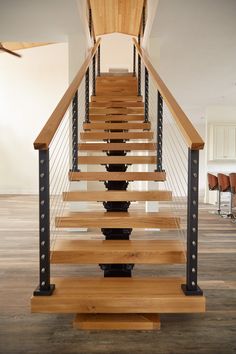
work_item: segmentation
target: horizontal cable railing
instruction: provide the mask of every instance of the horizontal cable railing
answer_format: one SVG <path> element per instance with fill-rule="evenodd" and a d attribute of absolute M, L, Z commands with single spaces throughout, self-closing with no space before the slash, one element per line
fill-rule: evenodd
<path fill-rule="evenodd" d="M 58 223 L 58 218 L 65 212 L 65 208 L 69 208 L 68 203 L 64 203 L 62 198 L 63 192 L 69 191 L 69 171 L 73 173 L 79 171 L 78 166 L 78 143 L 79 132 L 82 128 L 83 122 L 89 122 L 89 99 L 91 94 L 95 94 L 95 87 L 96 77 L 100 69 L 100 55 L 97 61 L 97 53 L 100 52 L 100 38 L 89 53 L 86 59 L 72 82 L 52 114 L 41 131 L 34 143 L 34 148 L 39 151 L 39 286 L 34 294 L 39 296 L 52 294 L 54 289 L 54 285 L 50 283 L 50 255 L 56 239 L 62 232 Z"/>
<path fill-rule="evenodd" d="M 181 220 L 181 227 L 178 231 L 182 241 L 186 244 L 186 284 L 183 284 L 182 288 L 186 295 L 201 295 L 202 292 L 197 283 L 197 272 L 198 264 L 197 260 L 198 252 L 198 195 L 199 173 L 199 150 L 204 148 L 204 142 L 191 122 L 181 108 L 151 63 L 149 58 L 144 49 L 142 49 L 135 38 L 133 38 L 134 45 L 133 58 L 133 74 L 137 74 L 138 82 L 138 95 L 142 95 L 144 99 L 145 115 L 144 122 L 151 121 L 152 126 L 155 130 L 155 139 L 157 143 L 156 157 L 157 156 L 156 172 L 166 171 L 166 182 L 158 184 L 158 188 L 163 189 L 171 190 L 173 198 L 172 203 L 168 204 L 168 208 L 172 205 L 171 211 L 175 216 Z"/>

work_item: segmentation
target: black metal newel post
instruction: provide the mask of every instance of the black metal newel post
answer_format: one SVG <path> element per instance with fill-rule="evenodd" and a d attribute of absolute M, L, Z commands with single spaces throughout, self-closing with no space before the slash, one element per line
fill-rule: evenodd
<path fill-rule="evenodd" d="M 55 288 L 55 284 L 50 284 L 50 207 L 49 168 L 49 149 L 45 150 L 39 150 L 39 284 L 38 288 L 34 292 L 34 296 L 47 296 L 52 294 Z"/>
<path fill-rule="evenodd" d="M 198 194 L 199 172 L 199 150 L 193 150 L 189 148 L 188 155 L 188 195 L 187 218 L 187 265 L 186 284 L 182 285 L 182 289 L 186 295 L 201 295 L 203 294 L 202 290 L 198 287 L 197 281 L 198 261 L 197 263 L 198 257 Z"/>
<path fill-rule="evenodd" d="M 97 75 L 100 76 L 101 76 L 100 69 L 100 55 L 101 57 L 100 52 L 100 45 L 99 43 L 97 55 L 98 56 L 97 61 Z"/>
<path fill-rule="evenodd" d="M 157 136 L 157 151 L 156 149 L 157 157 L 157 165 L 156 172 L 161 172 L 163 171 L 162 166 L 162 155 L 163 135 L 163 99 L 159 91 L 157 90 L 157 128 L 156 132 Z"/>
<path fill-rule="evenodd" d="M 133 49 L 133 76 L 136 76 L 136 48 L 134 44 Z"/>
<path fill-rule="evenodd" d="M 149 120 L 149 74 L 147 69 L 145 66 L 145 100 L 144 104 L 145 112 L 144 122 L 148 122 Z"/>
<path fill-rule="evenodd" d="M 94 54 L 93 61 L 93 82 L 92 95 L 95 96 L 96 94 L 96 57 Z"/>
<path fill-rule="evenodd" d="M 85 123 L 89 123 L 90 122 L 89 119 L 89 66 L 88 68 L 85 75 Z"/>
<path fill-rule="evenodd" d="M 72 169 L 70 169 L 74 172 L 76 171 L 78 172 L 79 171 L 78 166 L 78 91 L 76 91 L 76 93 L 73 98 L 72 103 Z"/>

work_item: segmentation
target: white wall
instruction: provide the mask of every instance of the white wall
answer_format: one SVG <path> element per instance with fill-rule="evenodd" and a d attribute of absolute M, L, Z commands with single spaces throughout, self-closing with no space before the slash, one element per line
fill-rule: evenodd
<path fill-rule="evenodd" d="M 21 51 L 22 57 L 21 59 L 5 54 L 0 54 L 0 100 L 1 104 L 0 117 L 0 130 L 1 134 L 0 145 L 1 162 L 0 165 L 0 193 L 37 193 L 38 178 L 37 153 L 33 148 L 33 142 L 55 107 L 68 85 L 68 45 L 63 43 L 29 49 Z"/>
<path fill-rule="evenodd" d="M 131 73 L 133 69 L 133 47 L 132 36 L 127 35 L 118 33 L 114 33 L 106 35 L 99 36 L 102 38 L 101 47 L 101 72 L 108 72 L 110 68 L 114 69 L 121 68 L 128 69 Z"/>

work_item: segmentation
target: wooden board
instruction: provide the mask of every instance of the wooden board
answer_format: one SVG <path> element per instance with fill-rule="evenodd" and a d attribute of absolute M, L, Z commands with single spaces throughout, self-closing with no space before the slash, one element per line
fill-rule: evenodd
<path fill-rule="evenodd" d="M 109 100 L 109 101 L 114 102 L 126 101 L 133 102 L 141 102 L 143 101 L 143 97 L 141 96 L 135 96 L 137 95 L 131 96 L 123 96 L 125 97 L 117 96 L 108 96 L 102 95 L 104 96 L 91 96 L 91 101 L 94 102 L 105 102 Z"/>
<path fill-rule="evenodd" d="M 119 150 L 126 151 L 134 151 L 132 150 L 139 151 L 144 151 L 149 150 L 147 151 L 152 151 L 156 150 L 156 143 L 79 143 L 78 145 L 78 149 L 82 151 L 113 151 L 111 150 L 117 151 L 121 151 Z"/>
<path fill-rule="evenodd" d="M 132 139 L 130 140 L 141 139 L 153 139 L 154 135 L 154 133 L 152 132 L 147 131 L 143 132 L 81 132 L 80 135 L 81 140 L 103 140 L 120 139 L 127 140 Z"/>
<path fill-rule="evenodd" d="M 92 164 L 156 164 L 157 160 L 156 156 L 79 156 L 78 159 L 78 163 L 81 164 L 91 165 Z"/>
<path fill-rule="evenodd" d="M 106 240 L 63 240 L 57 239 L 51 252 L 51 263 L 56 264 L 99 264 L 101 263 L 108 264 L 112 263 L 117 264 L 129 263 L 142 264 L 186 264 L 184 247 L 181 241 L 171 240 Z"/>
<path fill-rule="evenodd" d="M 94 114 L 102 115 L 115 114 L 119 114 L 123 115 L 128 114 L 144 114 L 144 108 L 142 107 L 136 107 L 118 108 L 109 108 L 95 107 L 97 108 L 92 107 L 89 109 L 89 113 L 93 115 Z"/>
<path fill-rule="evenodd" d="M 172 201 L 172 192 L 163 190 L 151 191 L 123 191 L 111 190 L 109 191 L 72 191 L 63 193 L 63 200 L 66 201 Z"/>
<path fill-rule="evenodd" d="M 69 172 L 69 180 L 72 181 L 78 181 L 82 180 L 91 181 L 130 181 L 164 181 L 166 180 L 166 176 L 165 172 Z"/>
<path fill-rule="evenodd" d="M 118 123 L 112 122 L 114 123 L 84 123 L 83 125 L 83 129 L 86 130 L 100 130 L 119 129 L 129 130 L 132 129 L 139 129 L 148 130 L 151 128 L 151 124 L 149 123 L 130 123 L 126 122 L 122 123 Z"/>
<path fill-rule="evenodd" d="M 73 326 L 75 329 L 86 330 L 148 330 L 160 330 L 160 316 L 157 314 L 77 314 L 73 322 Z"/>
<path fill-rule="evenodd" d="M 51 282 L 56 285 L 56 289 L 52 296 L 33 296 L 31 300 L 31 311 L 34 313 L 123 313 L 192 313 L 205 312 L 205 296 L 185 296 L 181 288 L 181 284 L 185 283 L 185 278 L 147 278 L 83 278 L 52 278 Z"/>
<path fill-rule="evenodd" d="M 142 121 L 143 123 L 144 119 L 144 115 L 108 115 L 104 114 L 96 115 L 90 114 L 89 117 L 91 122 L 96 121 L 118 121 L 116 122 L 123 121 Z"/>
<path fill-rule="evenodd" d="M 104 34 L 117 32 L 132 35 L 138 36 L 142 14 L 143 5 L 144 1 L 142 0 L 90 0 L 91 7 L 94 26 L 94 29 L 96 36 Z"/>
<path fill-rule="evenodd" d="M 88 212 L 73 212 L 69 213 L 64 216 L 60 216 L 55 218 L 55 223 L 56 227 L 61 228 L 78 228 L 82 227 L 113 228 L 151 228 L 174 229 L 179 229 L 180 225 L 180 219 L 168 213 L 160 212 L 103 212 L 92 211 Z"/>
<path fill-rule="evenodd" d="M 90 102 L 89 106 L 91 107 L 104 108 L 117 108 L 123 107 L 121 108 L 134 107 L 144 107 L 144 103 L 142 102 L 125 101 L 119 101 L 121 102 L 116 101 L 112 101 L 108 99 L 107 101 L 99 102 Z"/>

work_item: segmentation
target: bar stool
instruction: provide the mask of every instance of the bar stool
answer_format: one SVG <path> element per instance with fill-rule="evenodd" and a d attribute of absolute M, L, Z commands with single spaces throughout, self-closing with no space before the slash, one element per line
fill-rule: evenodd
<path fill-rule="evenodd" d="M 232 218 L 236 219 L 236 215 L 235 215 L 232 213 L 233 205 L 232 206 L 233 202 L 233 198 L 235 194 L 236 196 L 236 173 L 230 173 L 229 176 L 230 182 L 231 198 L 231 208 Z"/>
<path fill-rule="evenodd" d="M 222 173 L 218 173 L 218 177 L 219 193 L 221 199 L 221 193 L 229 192 L 230 194 L 229 211 L 229 212 L 225 214 L 221 213 L 220 214 L 221 216 L 225 216 L 232 217 L 232 195 L 230 185 L 230 181 L 229 176 L 226 175 Z"/>
<path fill-rule="evenodd" d="M 217 214 L 220 214 L 221 209 L 220 200 L 220 195 L 218 183 L 218 178 L 214 175 L 210 173 L 207 173 L 208 182 L 208 186 L 210 191 L 217 191 L 217 201 L 218 207 Z M 215 214 L 216 214 L 216 212 L 212 212 Z"/>

